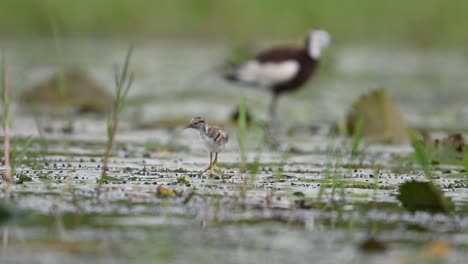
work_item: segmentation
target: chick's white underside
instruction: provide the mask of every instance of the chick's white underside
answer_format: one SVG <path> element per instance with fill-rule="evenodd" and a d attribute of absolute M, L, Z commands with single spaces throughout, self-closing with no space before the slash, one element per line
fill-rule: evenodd
<path fill-rule="evenodd" d="M 210 137 L 203 133 L 200 133 L 200 136 L 203 143 L 208 150 L 208 151 L 213 153 L 217 153 L 222 151 L 224 147 L 224 144 L 217 143 L 214 139 Z"/>

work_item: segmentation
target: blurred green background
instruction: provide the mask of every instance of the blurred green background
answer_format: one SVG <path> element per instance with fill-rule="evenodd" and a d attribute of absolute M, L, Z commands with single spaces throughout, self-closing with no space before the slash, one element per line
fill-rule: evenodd
<path fill-rule="evenodd" d="M 213 39 L 248 41 L 263 38 L 281 39 L 286 38 L 300 39 L 311 27 L 320 27 L 328 29 L 337 41 L 343 43 L 359 43 L 371 41 L 393 45 L 403 45 L 426 48 L 468 48 L 468 1 L 464 0 L 298 0 L 294 1 L 276 0 L 84 0 L 0 0 L 0 37 L 5 38 L 44 37 L 52 35 L 51 20 L 55 22 L 63 37 L 97 37 L 157 39 L 162 38 Z"/>

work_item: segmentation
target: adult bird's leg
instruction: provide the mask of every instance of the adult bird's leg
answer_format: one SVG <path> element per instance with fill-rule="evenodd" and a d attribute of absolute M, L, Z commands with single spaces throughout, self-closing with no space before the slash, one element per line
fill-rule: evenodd
<path fill-rule="evenodd" d="M 211 170 L 213 166 L 212 163 L 213 165 L 212 160 L 212 152 L 210 152 L 210 162 L 209 167 L 199 174 L 202 174 L 209 170 Z"/>
<path fill-rule="evenodd" d="M 279 120 L 277 114 L 277 108 L 279 96 L 277 93 L 274 93 L 272 97 L 272 98 L 269 109 L 269 122 L 267 128 L 267 134 L 268 142 L 276 146 L 280 128 L 279 125 Z"/>

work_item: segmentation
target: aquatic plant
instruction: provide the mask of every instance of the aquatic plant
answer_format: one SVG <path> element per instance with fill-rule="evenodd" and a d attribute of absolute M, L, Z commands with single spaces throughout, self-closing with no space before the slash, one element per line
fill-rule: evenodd
<path fill-rule="evenodd" d="M 364 116 L 360 115 L 357 120 L 356 125 L 356 126 L 353 132 L 352 143 L 351 155 L 351 159 L 353 162 L 358 153 L 360 143 L 362 138 L 364 127 L 364 120 L 365 122 Z"/>
<path fill-rule="evenodd" d="M 468 149 L 466 148 L 464 148 L 463 151 L 463 162 L 465 170 L 466 177 L 466 181 L 468 185 Z"/>
<path fill-rule="evenodd" d="M 238 123 L 238 135 L 240 154 L 240 169 L 241 173 L 245 173 L 246 171 L 247 165 L 246 138 L 246 130 L 247 126 L 246 113 L 246 107 L 245 98 L 242 96 L 240 96 L 238 101 L 239 103 L 239 117 L 237 121 Z"/>
<path fill-rule="evenodd" d="M 432 177 L 431 162 L 430 153 L 425 146 L 422 141 L 418 138 L 418 134 L 415 132 L 411 130 L 408 131 L 411 140 L 411 144 L 414 150 L 416 160 L 422 168 L 427 179 L 432 181 Z"/>
<path fill-rule="evenodd" d="M 17 140 L 15 141 L 11 138 L 9 133 L 10 119 L 10 100 L 8 78 L 8 70 L 5 57 L 2 52 L 1 61 L 1 68 L 0 73 L 1 77 L 1 87 L 2 93 L 1 100 L 3 108 L 2 111 L 3 122 L 4 146 L 4 162 L 5 168 L 3 174 L 3 178 L 7 183 L 7 187 L 5 190 L 5 199 L 8 199 L 9 184 L 10 185 L 13 177 L 16 173 L 16 168 L 19 162 L 23 160 L 28 152 L 33 141 L 31 137 L 28 138 L 21 147 L 21 151 L 18 151 L 18 146 L 21 141 Z"/>
<path fill-rule="evenodd" d="M 130 61 L 132 54 L 133 49 L 134 48 L 130 47 L 127 52 L 123 66 L 120 73 L 116 69 L 115 76 L 115 95 L 111 111 L 107 118 L 107 142 L 104 154 L 103 161 L 102 171 L 100 179 L 98 184 L 102 185 L 106 179 L 108 167 L 108 161 L 114 144 L 115 138 L 117 132 L 119 119 L 119 115 L 124 108 L 126 99 L 134 77 L 133 73 L 129 73 L 129 67 Z"/>
<path fill-rule="evenodd" d="M 332 159 L 336 153 L 335 146 L 336 135 L 332 133 L 329 143 L 326 148 L 326 161 L 324 175 L 320 184 L 320 188 L 317 196 L 317 200 L 320 201 L 325 191 L 326 186 L 325 185 L 328 181 L 328 179 L 332 178 L 331 172 L 332 168 Z"/>
<path fill-rule="evenodd" d="M 10 148 L 9 125 L 9 118 L 10 106 L 9 93 L 7 73 L 7 67 L 4 56 L 2 51 L 1 60 L 1 78 L 2 94 L 3 116 L 3 121 L 4 143 L 4 156 L 5 168 L 3 174 L 3 178 L 7 183 L 7 187 L 5 190 L 5 194 L 4 198 L 8 196 L 8 190 L 12 180 L 11 174 L 11 159 L 10 154 L 11 148 Z"/>

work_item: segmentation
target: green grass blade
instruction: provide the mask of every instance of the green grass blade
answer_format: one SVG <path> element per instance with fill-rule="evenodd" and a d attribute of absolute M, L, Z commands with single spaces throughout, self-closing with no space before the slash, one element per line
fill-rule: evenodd
<path fill-rule="evenodd" d="M 432 181 L 431 162 L 430 154 L 424 145 L 422 141 L 418 138 L 418 134 L 415 132 L 410 130 L 409 133 L 411 141 L 412 146 L 414 150 L 416 160 L 422 168 L 427 179 Z"/>
<path fill-rule="evenodd" d="M 465 146 L 463 149 L 463 164 L 465 169 L 466 179 L 467 185 L 468 183 L 468 150 Z"/>
<path fill-rule="evenodd" d="M 242 96 L 240 96 L 238 101 L 239 103 L 239 109 L 238 128 L 239 144 L 241 159 L 241 172 L 245 172 L 246 170 L 246 162 L 247 158 L 246 147 L 246 107 L 245 98 Z"/>
<path fill-rule="evenodd" d="M 352 161 L 357 156 L 359 148 L 360 143 L 362 138 L 364 126 L 364 122 L 365 122 L 364 118 L 361 114 L 358 119 L 357 121 L 356 128 L 353 134 L 352 148 L 351 157 Z"/>

